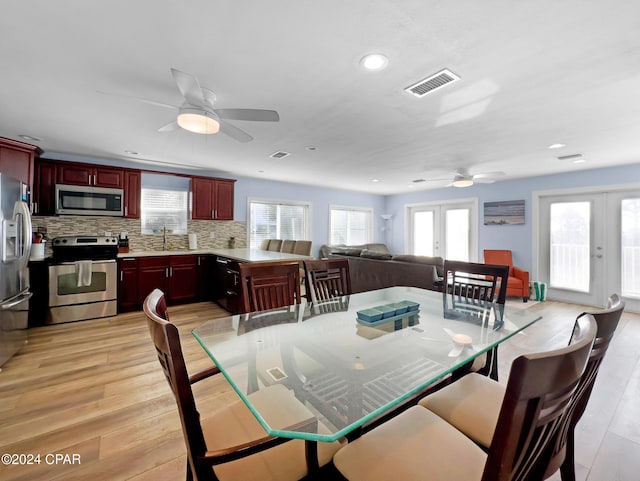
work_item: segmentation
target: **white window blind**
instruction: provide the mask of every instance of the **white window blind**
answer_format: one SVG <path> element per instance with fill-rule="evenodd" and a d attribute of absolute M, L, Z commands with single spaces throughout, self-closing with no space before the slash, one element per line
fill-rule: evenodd
<path fill-rule="evenodd" d="M 363 244 L 372 242 L 373 226 L 373 209 L 342 206 L 330 206 L 329 244 L 343 244 L 352 245 Z"/>
<path fill-rule="evenodd" d="M 164 228 L 171 231 L 174 234 L 187 234 L 187 219 L 189 207 L 188 203 L 189 199 L 189 191 L 183 191 L 146 188 L 141 188 L 141 228 L 142 234 L 161 234 Z"/>
<path fill-rule="evenodd" d="M 249 244 L 251 248 L 259 248 L 262 240 L 269 239 L 296 240 L 304 240 L 310 237 L 308 230 L 310 205 L 306 203 L 291 203 L 279 201 L 255 200 L 249 200 L 249 217 L 250 233 Z"/>

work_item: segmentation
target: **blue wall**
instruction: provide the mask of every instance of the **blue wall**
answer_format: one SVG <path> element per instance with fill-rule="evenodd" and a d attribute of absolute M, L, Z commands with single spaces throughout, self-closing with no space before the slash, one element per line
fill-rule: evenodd
<path fill-rule="evenodd" d="M 404 251 L 405 205 L 423 202 L 433 202 L 474 197 L 478 199 L 478 260 L 482 262 L 482 252 L 484 248 L 507 249 L 513 250 L 514 264 L 526 270 L 532 271 L 532 193 L 538 191 L 591 187 L 618 186 L 626 184 L 633 184 L 637 186 L 640 181 L 640 163 L 628 166 L 586 170 L 577 172 L 498 182 L 491 184 L 477 184 L 468 188 L 447 188 L 386 197 L 386 212 L 393 214 L 391 234 L 388 243 L 391 252 L 400 252 Z M 525 199 L 525 225 L 483 225 L 483 202 L 515 200 Z"/>

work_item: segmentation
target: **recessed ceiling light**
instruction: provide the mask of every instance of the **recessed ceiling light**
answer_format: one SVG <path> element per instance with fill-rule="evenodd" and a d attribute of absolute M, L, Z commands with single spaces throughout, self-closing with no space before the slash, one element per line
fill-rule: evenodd
<path fill-rule="evenodd" d="M 378 182 L 381 180 L 377 179 L 372 179 L 371 182 Z"/>
<path fill-rule="evenodd" d="M 557 149 L 562 148 L 566 146 L 566 144 L 560 143 L 555 143 L 548 146 L 549 149 Z"/>
<path fill-rule="evenodd" d="M 124 152 L 129 155 L 139 155 L 139 152 L 131 150 L 125 150 Z"/>
<path fill-rule="evenodd" d="M 28 141 L 33 141 L 35 142 L 43 140 L 29 135 L 23 134 L 19 134 L 21 135 L 17 135 L 21 138 Z"/>
<path fill-rule="evenodd" d="M 315 146 L 307 146 L 304 148 L 308 151 L 313 151 L 317 150 L 317 147 Z"/>
<path fill-rule="evenodd" d="M 586 162 L 586 159 L 582 158 L 578 159 L 577 159 L 572 162 L 575 164 L 577 164 Z"/>
<path fill-rule="evenodd" d="M 383 69 L 387 66 L 389 61 L 387 57 L 381 54 L 368 54 L 361 59 L 360 63 L 366 70 L 373 71 L 378 71 Z"/>

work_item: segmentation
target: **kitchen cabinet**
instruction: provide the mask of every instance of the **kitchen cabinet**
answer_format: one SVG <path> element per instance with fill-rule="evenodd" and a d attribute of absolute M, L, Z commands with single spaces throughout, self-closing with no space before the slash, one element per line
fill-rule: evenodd
<path fill-rule="evenodd" d="M 137 170 L 124 170 L 124 218 L 140 218 L 140 206 L 141 184 L 141 171 Z"/>
<path fill-rule="evenodd" d="M 57 178 L 57 182 L 61 184 L 72 185 L 86 185 L 98 187 L 117 188 L 123 188 L 124 184 L 124 169 L 107 167 L 89 164 L 85 164 L 72 162 L 66 162 L 58 164 Z"/>
<path fill-rule="evenodd" d="M 138 258 L 123 258 L 118 260 L 118 312 L 123 312 L 140 308 L 138 296 Z"/>
<path fill-rule="evenodd" d="M 192 220 L 233 220 L 234 200 L 234 186 L 235 180 L 225 179 L 218 179 L 198 177 L 193 177 L 191 185 L 193 200 Z"/>
<path fill-rule="evenodd" d="M 26 184 L 32 189 L 34 184 L 34 160 L 37 155 L 40 155 L 41 150 L 36 146 L 13 140 L 0 137 L 0 172 L 4 173 L 21 181 Z"/>
<path fill-rule="evenodd" d="M 213 292 L 214 300 L 223 307 L 234 314 L 240 313 L 240 299 L 241 294 L 238 261 L 226 258 L 222 256 L 215 257 Z"/>
<path fill-rule="evenodd" d="M 175 255 L 173 256 L 165 256 L 143 257 L 138 258 L 138 301 L 141 306 L 147 295 L 156 288 L 163 290 L 169 302 L 182 302 L 196 299 L 196 255 Z"/>
<path fill-rule="evenodd" d="M 214 300 L 212 289 L 211 277 L 211 267 L 212 255 L 198 255 L 196 258 L 196 296 L 198 300 Z"/>
<path fill-rule="evenodd" d="M 57 162 L 39 159 L 35 163 L 35 178 L 33 194 L 33 214 L 42 216 L 55 215 L 55 187 L 57 175 Z"/>

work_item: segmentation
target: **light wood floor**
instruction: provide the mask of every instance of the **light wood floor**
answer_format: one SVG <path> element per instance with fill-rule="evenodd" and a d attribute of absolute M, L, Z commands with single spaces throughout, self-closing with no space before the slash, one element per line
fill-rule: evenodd
<path fill-rule="evenodd" d="M 157 363 L 143 314 L 137 311 L 107 319 L 42 327 L 31 330 L 28 345 L 0 371 L 0 453 L 41 454 L 40 465 L 16 466 L 0 465 L 0 479 L 4 481 L 109 480 L 183 480 L 185 472 L 185 449 L 174 400 Z M 637 481 L 640 468 L 640 316 L 626 313 L 603 365 L 587 412 L 580 425 L 577 440 L 578 479 L 592 481 Z M 575 317 L 584 308 L 550 301 L 530 307 L 543 313 L 544 320 L 500 348 L 501 378 L 506 379 L 510 362 L 520 352 L 566 344 Z M 210 362 L 189 331 L 210 318 L 223 316 L 227 313 L 209 302 L 169 308 L 171 318 L 179 327 L 189 371 L 209 366 Z M 222 377 L 197 386 L 196 397 L 203 417 L 237 397 Z M 46 464 L 47 453 L 79 455 L 80 464 Z"/>

